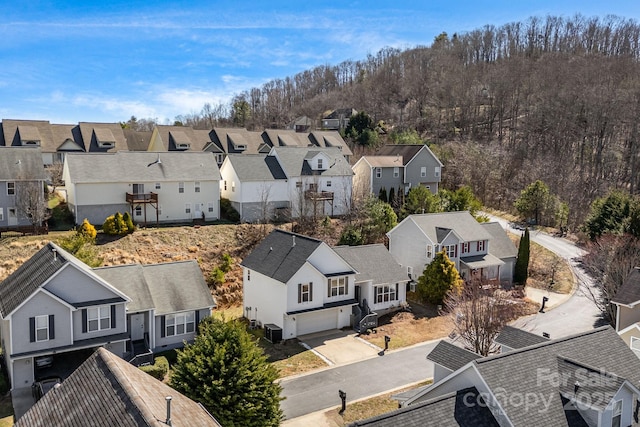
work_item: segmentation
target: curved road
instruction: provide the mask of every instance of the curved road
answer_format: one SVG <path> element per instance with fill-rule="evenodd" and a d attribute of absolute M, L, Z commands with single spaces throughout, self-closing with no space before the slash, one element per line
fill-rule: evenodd
<path fill-rule="evenodd" d="M 286 419 L 291 419 L 322 410 L 340 405 L 338 390 L 346 391 L 348 402 L 385 392 L 422 381 L 433 376 L 433 364 L 425 357 L 438 342 L 430 342 L 421 344 L 405 349 L 387 353 L 386 355 L 297 377 L 286 378 L 279 383 L 283 386 L 282 396 L 287 398 L 280 403 Z M 548 311 L 519 319 L 512 325 L 540 335 L 544 332 L 549 333 L 552 339 L 586 331 L 597 325 L 600 318 L 600 313 L 591 299 L 587 297 L 589 287 L 593 290 L 593 283 L 589 277 L 578 265 L 575 259 L 584 253 L 568 240 L 554 237 L 541 232 L 532 232 L 530 236 L 532 241 L 540 244 L 569 261 L 579 285 L 575 293 L 564 303 Z M 491 220 L 500 222 L 505 229 L 517 234 L 522 233 L 510 227 L 508 222 L 499 218 L 490 216 Z"/>

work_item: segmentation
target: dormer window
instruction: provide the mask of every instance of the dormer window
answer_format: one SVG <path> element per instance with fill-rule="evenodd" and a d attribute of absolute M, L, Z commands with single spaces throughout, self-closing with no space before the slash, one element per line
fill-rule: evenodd
<path fill-rule="evenodd" d="M 40 141 L 38 140 L 22 140 L 21 143 L 24 146 L 40 146 Z"/>
<path fill-rule="evenodd" d="M 98 141 L 98 146 L 101 148 L 112 148 L 115 146 L 115 142 L 113 141 Z"/>
<path fill-rule="evenodd" d="M 188 143 L 180 143 L 175 145 L 178 150 L 188 150 L 190 148 L 190 144 Z"/>
<path fill-rule="evenodd" d="M 247 146 L 243 144 L 240 144 L 235 146 L 235 149 L 239 151 L 243 151 L 246 150 Z"/>
<path fill-rule="evenodd" d="M 323 166 L 323 159 L 321 158 L 320 157 L 317 161 L 317 166 L 319 170 L 324 169 Z"/>

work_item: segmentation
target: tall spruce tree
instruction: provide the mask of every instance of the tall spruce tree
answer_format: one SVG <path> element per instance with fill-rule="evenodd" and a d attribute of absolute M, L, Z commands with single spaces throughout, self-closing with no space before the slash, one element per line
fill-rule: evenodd
<path fill-rule="evenodd" d="M 463 286 L 463 280 L 461 279 L 454 262 L 450 260 L 444 250 L 437 253 L 432 262 L 426 265 L 422 275 L 418 278 L 417 287 L 417 292 L 423 299 L 432 304 L 442 304 L 445 297 L 449 292 L 459 293 Z"/>
<path fill-rule="evenodd" d="M 530 252 L 530 241 L 529 230 L 530 229 L 526 228 L 524 233 L 520 240 L 518 250 L 518 254 L 515 266 L 514 273 L 514 283 L 520 285 L 525 285 L 528 277 L 528 271 Z"/>

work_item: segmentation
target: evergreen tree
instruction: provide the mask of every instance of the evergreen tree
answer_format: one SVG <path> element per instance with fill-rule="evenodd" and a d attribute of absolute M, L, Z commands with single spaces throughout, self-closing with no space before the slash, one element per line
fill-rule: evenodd
<path fill-rule="evenodd" d="M 123 214 L 123 220 L 126 226 L 127 232 L 129 234 L 134 232 L 135 230 L 135 226 L 133 222 L 132 218 L 128 211 Z"/>
<path fill-rule="evenodd" d="M 520 241 L 518 249 L 518 253 L 516 262 L 514 270 L 514 283 L 520 285 L 525 285 L 528 277 L 528 269 L 530 253 L 530 240 L 529 231 L 527 227 Z"/>
<path fill-rule="evenodd" d="M 422 275 L 418 278 L 417 287 L 418 294 L 426 301 L 433 304 L 442 304 L 445 297 L 449 292 L 459 293 L 462 289 L 463 281 L 460 277 L 454 262 L 450 260 L 444 250 L 435 255 L 433 261 L 426 266 Z"/>
<path fill-rule="evenodd" d="M 187 344 L 183 351 L 179 350 L 171 381 L 171 386 L 188 397 L 202 404 L 224 426 L 236 427 L 245 426 L 249 427 L 278 426 L 283 416 L 279 406 L 281 386 L 274 382 L 278 376 L 276 368 L 269 364 L 265 355 L 241 322 L 236 320 L 228 321 L 207 317 L 199 324 L 198 333 L 193 344 Z"/>
<path fill-rule="evenodd" d="M 385 187 L 381 187 L 379 191 L 379 200 L 384 201 L 382 202 L 388 203 L 389 201 L 389 200 L 387 196 L 387 192 Z"/>
<path fill-rule="evenodd" d="M 393 187 L 391 187 L 389 191 L 388 203 L 391 205 L 394 210 L 397 210 L 398 206 L 398 203 L 396 197 L 395 188 Z"/>

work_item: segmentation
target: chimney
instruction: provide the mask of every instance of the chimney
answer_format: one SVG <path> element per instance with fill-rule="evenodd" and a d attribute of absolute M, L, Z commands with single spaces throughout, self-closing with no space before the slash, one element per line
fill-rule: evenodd
<path fill-rule="evenodd" d="M 165 424 L 169 426 L 173 425 L 172 424 L 171 419 L 171 403 L 172 397 L 170 396 L 168 396 L 164 399 L 166 399 L 167 407 L 167 411 L 166 420 Z"/>
<path fill-rule="evenodd" d="M 295 235 L 292 235 L 292 247 L 295 247 L 296 245 L 295 239 Z"/>
<path fill-rule="evenodd" d="M 53 248 L 52 249 L 53 257 L 54 261 L 57 261 L 57 249 Z"/>

